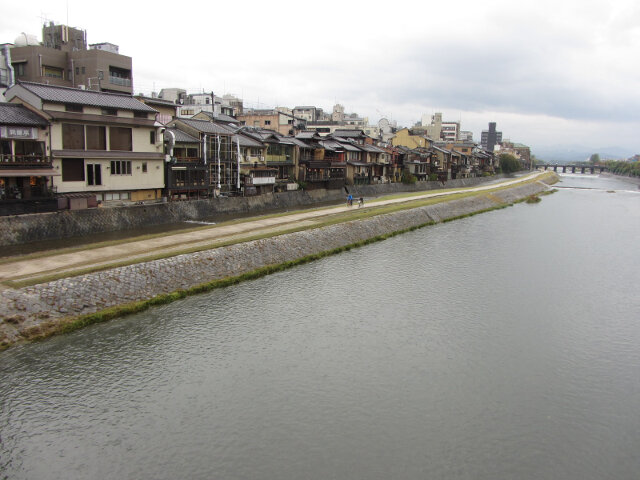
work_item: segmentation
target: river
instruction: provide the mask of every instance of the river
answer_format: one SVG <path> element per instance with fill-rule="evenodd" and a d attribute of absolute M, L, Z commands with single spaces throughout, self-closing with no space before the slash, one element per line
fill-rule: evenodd
<path fill-rule="evenodd" d="M 263 278 L 193 297 L 139 314 L 0 353 L 0 479 L 349 479 L 637 479 L 640 468 L 640 302 L 638 287 L 640 260 L 640 194 L 638 187 L 611 177 L 563 174 L 559 190 L 536 205 L 524 204 L 426 228 Z"/>

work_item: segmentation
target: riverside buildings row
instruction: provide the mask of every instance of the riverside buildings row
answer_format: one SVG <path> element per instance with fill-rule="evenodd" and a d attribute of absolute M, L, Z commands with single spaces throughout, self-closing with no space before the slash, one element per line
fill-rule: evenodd
<path fill-rule="evenodd" d="M 43 44 L 37 45 L 28 37 L 20 45 L 2 49 L 5 60 L 12 59 L 5 80 L 4 102 L 0 104 L 0 212 L 7 214 L 124 203 L 202 198 L 220 195 L 251 195 L 302 188 L 340 188 L 351 185 L 467 177 L 493 172 L 496 166 L 494 155 L 461 136 L 459 122 L 454 130 L 436 114 L 431 124 L 398 130 L 384 121 L 372 130 L 366 118 L 344 112 L 343 106 L 336 105 L 330 115 L 312 106 L 266 110 L 244 109 L 239 98 L 202 93 L 189 95 L 182 89 L 169 89 L 151 97 L 133 96 L 131 58 L 121 56 L 113 44 L 96 44 L 87 49 L 85 31 L 50 24 L 43 29 Z M 91 82 L 89 60 L 98 66 L 97 82 Z M 35 61 L 40 68 L 29 70 Z"/>

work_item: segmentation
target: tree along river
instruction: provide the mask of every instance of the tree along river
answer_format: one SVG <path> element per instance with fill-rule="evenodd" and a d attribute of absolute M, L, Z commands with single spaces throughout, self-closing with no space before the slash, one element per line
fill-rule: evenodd
<path fill-rule="evenodd" d="M 615 179 L 589 175 L 564 175 L 559 191 L 535 205 L 524 204 L 419 230 L 257 280 L 197 296 L 136 315 L 0 353 L 0 479 L 324 479 L 328 478 L 397 479 L 637 479 L 640 469 L 640 303 L 638 287 L 640 260 L 640 193 L 637 186 Z"/>

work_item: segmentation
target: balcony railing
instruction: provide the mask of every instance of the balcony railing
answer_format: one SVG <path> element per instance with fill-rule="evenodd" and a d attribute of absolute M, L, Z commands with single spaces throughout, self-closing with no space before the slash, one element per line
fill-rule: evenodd
<path fill-rule="evenodd" d="M 309 174 L 309 172 L 306 176 L 306 181 L 312 181 L 310 182 L 319 181 L 326 181 L 331 180 L 332 176 L 328 173 L 313 173 Z"/>
<path fill-rule="evenodd" d="M 42 155 L 32 154 L 21 155 L 1 154 L 0 157 L 0 166 L 46 166 L 50 166 L 51 164 L 50 160 L 46 156 Z"/>
<path fill-rule="evenodd" d="M 109 78 L 109 82 L 114 85 L 129 87 L 131 86 L 131 79 L 129 78 L 118 77 L 110 75 Z"/>

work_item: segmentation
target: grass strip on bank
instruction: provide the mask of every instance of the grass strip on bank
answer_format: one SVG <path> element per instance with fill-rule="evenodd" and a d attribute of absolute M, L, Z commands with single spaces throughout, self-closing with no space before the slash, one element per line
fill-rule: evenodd
<path fill-rule="evenodd" d="M 336 255 L 350 250 L 381 241 L 412 231 L 439 223 L 448 222 L 508 207 L 513 204 L 504 203 L 492 207 L 444 219 L 440 222 L 432 221 L 385 234 L 379 235 L 347 245 L 309 255 L 293 260 L 266 266 L 238 275 L 203 283 L 186 289 L 179 289 L 170 293 L 158 295 L 150 299 L 107 308 L 94 313 L 78 316 L 68 317 L 54 321 L 46 322 L 26 328 L 19 333 L 23 341 L 35 341 L 44 339 L 57 334 L 69 333 L 91 325 L 105 322 L 109 320 L 142 312 L 152 307 L 171 303 L 189 296 L 207 292 L 216 289 L 228 287 L 246 281 L 256 279 L 330 256 Z"/>
<path fill-rule="evenodd" d="M 51 250 L 36 252 L 15 257 L 0 257 L 0 264 L 12 263 L 18 258 L 22 260 L 29 260 L 64 254 L 96 249 L 140 241 L 150 240 L 171 235 L 176 235 L 222 227 L 242 223 L 273 218 L 278 218 L 297 214 L 301 212 L 311 212 L 328 208 L 327 206 L 317 206 L 298 210 L 245 217 L 229 220 L 213 225 L 203 225 L 178 229 L 167 232 L 153 233 L 119 239 L 109 240 Z M 375 201 L 393 200 L 413 197 L 421 195 L 448 196 L 457 191 L 462 192 L 472 187 L 457 187 L 459 188 L 416 191 L 399 193 L 377 197 Z M 543 176 L 525 180 L 518 183 L 523 184 L 544 179 L 553 176 L 554 172 L 546 172 Z M 501 188 L 508 188 L 514 185 L 508 185 Z M 343 204 L 338 204 L 334 206 L 339 208 Z M 500 187 L 498 183 L 496 189 Z"/>
<path fill-rule="evenodd" d="M 214 248 L 218 248 L 272 237 L 287 234 L 339 224 L 397 212 L 470 197 L 481 196 L 486 192 L 466 192 L 451 195 L 432 197 L 394 204 L 353 209 L 349 211 L 326 215 L 320 218 L 307 220 L 302 224 L 274 231 L 274 227 L 266 227 L 257 232 L 227 236 L 194 246 L 181 248 L 133 258 L 76 268 L 50 274 L 38 275 L 30 275 L 22 279 L 8 280 L 1 283 L 11 288 L 20 288 L 38 284 L 46 283 L 65 278 L 107 270 L 115 268 L 168 258 L 179 255 L 196 253 Z M 494 202 L 499 201 L 492 198 Z"/>
<path fill-rule="evenodd" d="M 496 203 L 505 203 L 496 193 L 500 191 L 535 182 L 540 181 L 540 176 L 510 185 L 497 185 L 493 188 L 479 191 L 468 191 L 464 188 L 451 190 L 447 192 L 439 191 L 436 195 L 385 205 L 367 206 L 333 214 L 328 212 L 325 216 L 313 219 L 305 220 L 306 224 L 302 224 L 289 228 L 279 229 L 275 232 L 273 226 L 265 227 L 256 232 L 233 234 L 206 242 L 201 240 L 197 240 L 191 243 L 201 243 L 197 245 L 176 249 L 161 246 L 158 253 L 83 267 L 74 268 L 59 272 L 41 275 L 30 275 L 26 277 L 2 282 L 6 286 L 13 288 L 19 288 L 54 281 L 64 278 L 87 274 L 110 269 L 173 257 L 178 255 L 195 253 L 214 248 L 218 248 L 261 239 L 353 221 L 365 219 L 370 217 L 392 213 L 475 196 L 484 196 Z M 286 216 L 301 212 L 296 211 L 256 217 L 253 220 Z M 244 218 L 208 227 L 215 228 L 224 225 L 247 222 L 252 220 Z M 405 198 L 417 195 L 413 193 L 409 195 L 391 196 L 395 198 Z M 155 238 L 164 234 L 153 234 L 148 238 Z M 542 179 L 554 176 L 554 174 L 543 175 Z M 125 243 L 128 241 L 114 241 L 114 244 Z M 201 230 L 201 228 L 195 228 L 188 231 Z M 87 250 L 78 247 L 76 251 Z M 91 244 L 90 248 L 98 248 Z M 460 193 L 451 193 L 455 191 Z"/>

